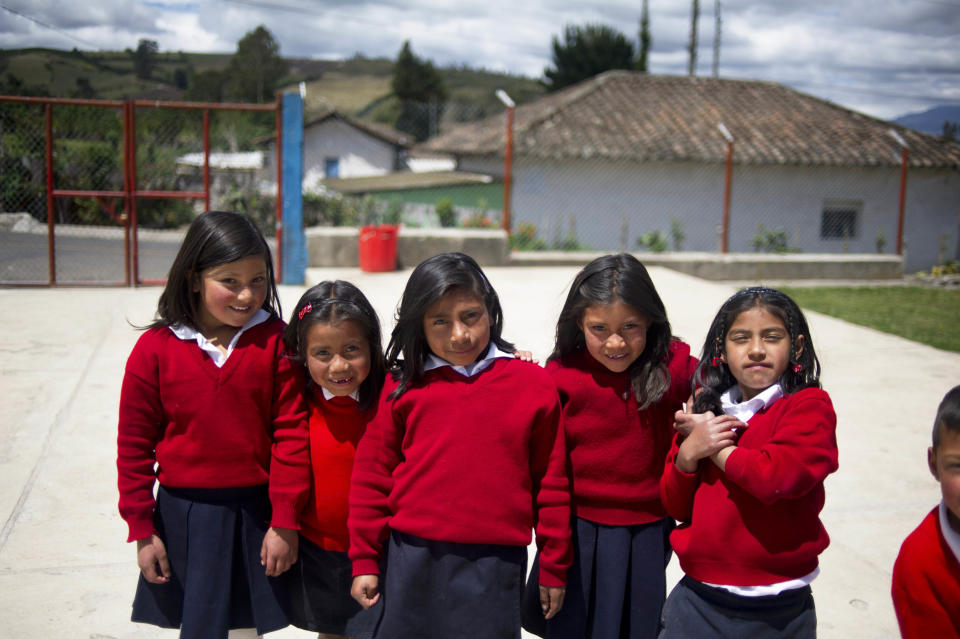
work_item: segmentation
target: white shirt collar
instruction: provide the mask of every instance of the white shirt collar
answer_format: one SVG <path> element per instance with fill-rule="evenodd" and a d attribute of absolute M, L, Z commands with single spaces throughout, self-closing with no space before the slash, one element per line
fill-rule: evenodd
<path fill-rule="evenodd" d="M 197 329 L 181 324 L 174 324 L 168 328 L 180 339 L 186 341 L 195 340 L 200 348 L 209 354 L 210 358 L 218 368 L 222 367 L 232 352 L 242 334 L 249 329 L 266 321 L 271 316 L 268 312 L 261 308 L 239 329 L 228 344 L 224 353 L 202 335 Z"/>
<path fill-rule="evenodd" d="M 939 513 L 940 527 L 945 540 L 952 551 L 958 562 L 960 562 L 960 533 L 957 533 L 950 525 L 947 513 L 947 509 L 945 503 L 941 500 L 939 508 Z"/>
<path fill-rule="evenodd" d="M 475 362 L 465 366 L 454 365 L 432 353 L 428 354 L 424 367 L 424 372 L 445 366 L 448 366 L 466 377 L 471 377 L 475 375 L 490 366 L 496 358 L 514 358 L 513 354 L 502 351 L 492 342 L 491 342 L 483 358 Z"/>
<path fill-rule="evenodd" d="M 324 398 L 329 401 L 336 396 L 324 387 L 320 386 L 321 391 Z M 349 397 L 358 402 L 359 392 L 360 391 L 356 390 L 350 394 Z"/>
<path fill-rule="evenodd" d="M 722 394 L 720 399 L 724 413 L 737 417 L 745 423 L 757 413 L 769 407 L 783 396 L 782 387 L 777 382 L 749 400 L 741 401 L 742 395 L 739 385 L 735 385 Z"/>

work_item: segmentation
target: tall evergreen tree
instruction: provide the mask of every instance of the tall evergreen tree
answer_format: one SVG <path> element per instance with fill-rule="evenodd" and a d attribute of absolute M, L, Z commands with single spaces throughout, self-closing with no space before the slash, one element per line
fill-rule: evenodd
<path fill-rule="evenodd" d="M 156 64 L 156 58 L 158 51 L 158 44 L 156 41 L 147 39 L 140 39 L 137 48 L 133 53 L 133 58 L 134 70 L 137 77 L 141 79 L 149 79 Z"/>
<path fill-rule="evenodd" d="M 442 77 L 429 60 L 422 60 L 414 54 L 408 39 L 403 45 L 396 59 L 391 87 L 400 102 L 401 111 L 395 125 L 397 129 L 411 134 L 418 140 L 424 140 L 436 130 L 448 93 Z"/>
<path fill-rule="evenodd" d="M 650 31 L 649 11 L 648 0 L 643 0 L 639 36 L 639 50 L 635 67 L 639 71 L 645 73 L 649 73 L 649 53 L 652 46 L 652 37 Z"/>
<path fill-rule="evenodd" d="M 279 55 L 279 45 L 269 30 L 261 25 L 254 30 L 248 33 L 238 42 L 237 51 L 233 56 L 227 71 L 228 79 L 226 90 L 229 98 L 260 103 L 272 99 L 279 80 L 287 72 L 287 63 Z"/>
<path fill-rule="evenodd" d="M 584 26 L 566 25 L 562 43 L 555 35 L 552 40 L 553 57 L 553 66 L 545 68 L 546 86 L 548 91 L 555 91 L 612 69 L 625 69 L 629 70 L 634 68 L 634 51 L 632 43 L 620 32 L 606 25 L 588 24 Z"/>

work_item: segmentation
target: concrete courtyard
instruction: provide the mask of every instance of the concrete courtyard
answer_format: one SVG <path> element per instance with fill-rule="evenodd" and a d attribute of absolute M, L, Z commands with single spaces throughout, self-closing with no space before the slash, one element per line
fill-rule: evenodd
<path fill-rule="evenodd" d="M 0 397 L 0 593 L 0 636 L 16 638 L 77 637 L 93 639 L 176 636 L 174 632 L 130 623 L 129 612 L 138 571 L 133 547 L 125 543 L 126 529 L 116 510 L 116 427 L 118 398 L 125 360 L 139 333 L 134 327 L 151 321 L 160 289 L 147 287 L 138 289 L 71 288 L 53 289 L 0 289 Z M 938 487 L 926 469 L 925 456 L 936 406 L 946 390 L 960 383 L 960 356 L 809 312 L 813 339 L 824 370 L 822 382 L 834 401 L 838 415 L 840 470 L 827 480 L 827 501 L 822 517 L 833 542 L 821 557 L 821 576 L 813 583 L 821 637 L 829 639 L 896 637 L 897 629 L 889 594 L 891 569 L 901 541 L 939 500 Z M 543 360 L 551 349 L 555 319 L 577 267 L 495 267 L 486 270 L 505 307 L 505 336 Z M 666 304 L 676 334 L 698 351 L 713 313 L 736 286 L 709 282 L 655 266 L 650 272 Z M 371 275 L 355 269 L 309 269 L 310 284 L 330 277 L 356 282 L 378 309 L 386 334 L 392 327 L 394 309 L 410 271 Z M 306 287 L 280 287 L 286 314 Z M 290 629 L 268 635 L 277 638 L 311 637 L 312 633 Z M 680 576 L 675 559 L 667 571 L 671 586 Z"/>

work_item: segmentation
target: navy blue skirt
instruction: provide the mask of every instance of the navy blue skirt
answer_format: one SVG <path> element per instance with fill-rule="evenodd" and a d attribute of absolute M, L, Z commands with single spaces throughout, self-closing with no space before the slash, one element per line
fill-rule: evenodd
<path fill-rule="evenodd" d="M 812 592 L 809 586 L 785 591 L 777 595 L 754 597 L 741 596 L 719 588 L 705 584 L 684 576 L 671 592 L 663 611 L 664 627 L 659 639 L 683 639 L 689 637 L 698 637 L 722 639 L 739 639 L 743 637 L 754 639 L 815 639 L 817 622 Z"/>
<path fill-rule="evenodd" d="M 574 551 L 574 561 L 568 573 L 567 589 L 561 611 L 552 620 L 544 620 L 540 606 L 538 581 L 539 557 L 535 562 L 528 581 L 524 597 L 523 626 L 527 631 L 548 639 L 656 639 L 659 632 L 661 613 L 666 595 L 665 569 L 672 553 L 667 539 L 675 524 L 669 518 L 642 525 L 624 526 L 608 526 L 575 517 L 572 527 Z"/>
<path fill-rule="evenodd" d="M 526 563 L 526 547 L 465 544 L 427 540 L 393 531 L 389 540 L 380 584 L 381 598 L 378 603 L 360 616 L 376 616 L 374 637 L 385 639 L 520 639 L 520 611 Z"/>
<path fill-rule="evenodd" d="M 181 628 L 180 639 L 225 639 L 229 629 L 254 627 L 260 635 L 286 627 L 288 623 L 280 603 L 282 588 L 278 580 L 267 577 L 260 563 L 260 551 L 265 534 L 268 529 L 271 510 L 267 485 L 251 487 L 220 489 L 186 489 L 159 487 L 155 512 L 155 530 L 165 543 L 172 574 L 170 582 L 153 585 L 140 576 L 133 605 L 132 620 L 168 628 Z"/>
<path fill-rule="evenodd" d="M 299 560 L 280 578 L 287 590 L 286 602 L 289 621 L 293 626 L 316 632 L 360 638 L 360 633 L 356 631 L 348 632 L 348 623 L 363 609 L 350 594 L 352 582 L 352 565 L 346 553 L 325 550 L 301 534 L 299 544 Z"/>

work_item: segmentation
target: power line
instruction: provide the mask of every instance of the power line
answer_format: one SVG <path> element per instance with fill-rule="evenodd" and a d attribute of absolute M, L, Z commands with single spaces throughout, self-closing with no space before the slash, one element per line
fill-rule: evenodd
<path fill-rule="evenodd" d="M 74 40 L 84 45 L 97 50 L 102 49 L 99 45 L 88 42 L 54 26 L 45 23 L 39 20 L 4 5 L 0 4 L 0 8 L 6 11 L 36 24 L 47 29 L 54 31 L 64 36 Z"/>

